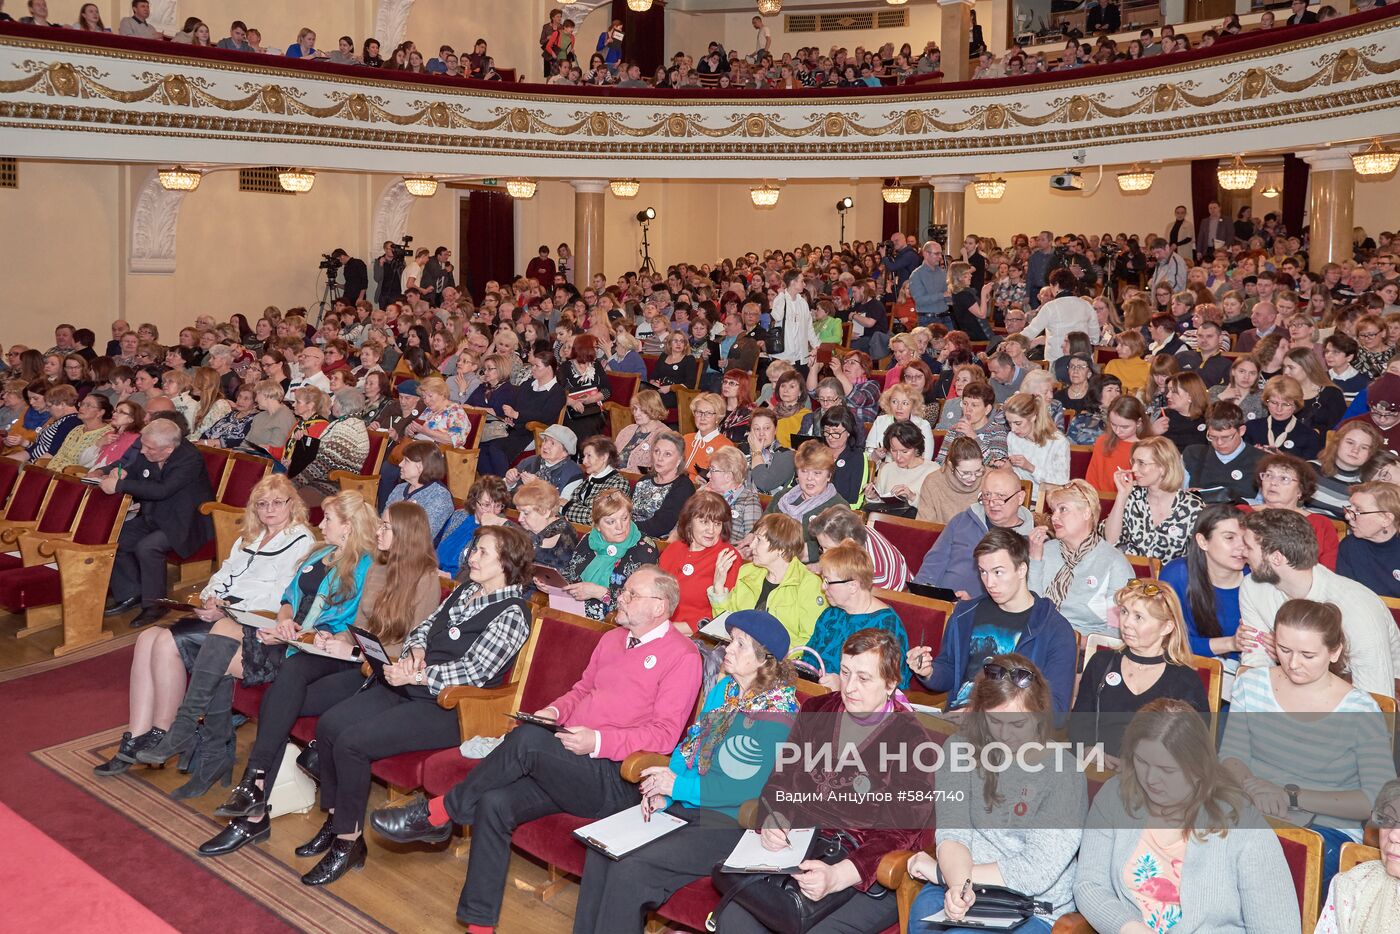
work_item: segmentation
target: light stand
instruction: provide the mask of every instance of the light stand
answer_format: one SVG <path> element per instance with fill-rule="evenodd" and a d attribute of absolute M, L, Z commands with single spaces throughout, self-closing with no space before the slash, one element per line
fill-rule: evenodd
<path fill-rule="evenodd" d="M 845 234 L 846 213 L 853 205 L 853 199 L 848 196 L 838 200 L 836 206 L 840 219 L 840 234 L 838 240 L 838 246 L 845 243 Z"/>
<path fill-rule="evenodd" d="M 655 278 L 659 273 L 650 255 L 649 248 L 649 229 L 650 221 L 656 217 L 656 212 L 654 208 L 649 207 L 637 213 L 636 218 L 642 227 L 642 244 L 641 248 L 642 260 L 639 272 Z"/>

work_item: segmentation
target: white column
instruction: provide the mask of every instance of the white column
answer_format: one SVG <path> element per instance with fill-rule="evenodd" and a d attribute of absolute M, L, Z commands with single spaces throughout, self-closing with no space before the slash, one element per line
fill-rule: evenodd
<path fill-rule="evenodd" d="M 569 182 L 575 191 L 575 222 L 573 247 L 575 268 L 575 284 L 581 291 L 596 273 L 606 273 L 604 256 L 603 233 L 605 193 L 608 189 L 608 181 L 603 179 L 582 179 Z"/>
<path fill-rule="evenodd" d="M 1355 173 L 1349 148 L 1333 147 L 1326 149 L 1301 152 L 1297 155 L 1309 164 L 1309 209 L 1307 221 L 1310 228 L 1309 262 L 1312 270 L 1317 273 L 1328 263 L 1339 263 L 1352 257 L 1353 212 L 1355 189 Z"/>
<path fill-rule="evenodd" d="M 950 258 L 958 255 L 965 235 L 966 199 L 967 188 L 975 180 L 973 176 L 930 177 L 929 182 L 934 187 L 933 210 L 933 223 L 947 226 L 947 241 L 944 254 Z"/>

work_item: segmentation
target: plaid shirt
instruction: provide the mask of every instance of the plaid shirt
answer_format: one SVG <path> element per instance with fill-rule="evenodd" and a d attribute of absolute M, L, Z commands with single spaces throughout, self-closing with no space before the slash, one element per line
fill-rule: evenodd
<path fill-rule="evenodd" d="M 465 685 L 481 687 L 487 684 L 513 661 L 529 635 L 531 618 L 519 605 L 505 606 L 466 648 L 462 656 L 454 661 L 426 666 L 425 683 L 435 696 L 449 686 Z M 521 586 L 511 585 L 489 594 L 480 594 L 480 584 L 469 583 L 460 586 L 431 616 L 412 631 L 404 642 L 401 657 L 414 648 L 426 651 L 430 633 L 443 617 L 443 607 L 449 605 L 445 624 L 450 626 L 465 622 L 489 606 L 523 598 Z"/>

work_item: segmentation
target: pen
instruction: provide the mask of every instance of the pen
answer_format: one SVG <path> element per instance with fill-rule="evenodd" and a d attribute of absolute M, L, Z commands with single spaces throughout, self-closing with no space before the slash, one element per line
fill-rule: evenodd
<path fill-rule="evenodd" d="M 960 899 L 964 900 L 967 898 L 971 882 L 970 876 L 965 882 L 960 894 Z"/>

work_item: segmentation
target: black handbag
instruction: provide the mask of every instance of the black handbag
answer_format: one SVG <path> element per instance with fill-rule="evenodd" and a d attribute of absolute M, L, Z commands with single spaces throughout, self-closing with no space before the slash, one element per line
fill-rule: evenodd
<path fill-rule="evenodd" d="M 783 319 L 779 320 L 776 316 L 772 316 L 765 343 L 765 351 L 768 355 L 773 356 L 783 353 L 785 349 L 785 328 L 788 299 L 784 298 L 783 311 Z"/>
<path fill-rule="evenodd" d="M 1003 886 L 972 883 L 972 889 L 976 899 L 964 918 L 970 921 L 989 921 L 1009 919 L 1025 920 L 1036 915 L 1048 916 L 1053 908 L 1050 902 L 1036 900 L 1028 895 Z"/>
<path fill-rule="evenodd" d="M 721 863 L 712 869 L 712 883 L 722 898 L 705 923 L 708 931 L 716 931 L 719 918 L 731 901 L 737 903 L 774 934 L 804 934 L 837 910 L 858 893 L 854 886 L 829 894 L 817 902 L 803 895 L 795 879 L 791 875 L 772 873 L 739 873 L 725 872 Z M 814 837 L 809 857 L 833 865 L 847 859 L 856 848 L 855 840 L 845 831 L 823 831 Z M 876 883 L 867 894 L 878 898 L 888 893 Z"/>

